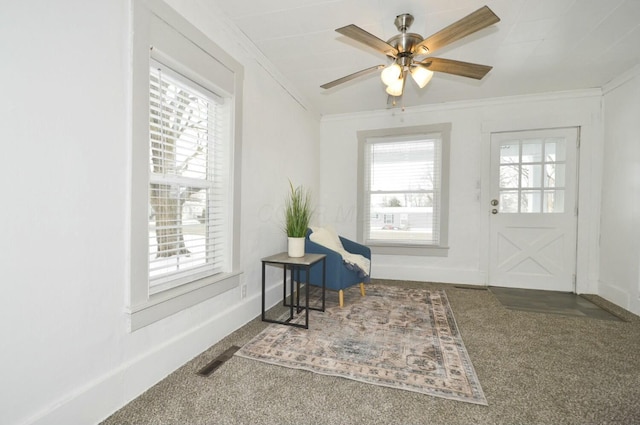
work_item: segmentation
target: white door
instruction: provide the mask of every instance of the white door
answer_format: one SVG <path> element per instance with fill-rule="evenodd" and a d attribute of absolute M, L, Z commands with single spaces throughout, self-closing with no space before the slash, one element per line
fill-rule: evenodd
<path fill-rule="evenodd" d="M 507 287 L 575 292 L 576 245 L 577 223 L 577 169 L 578 132 L 576 128 L 567 128 L 519 132 L 497 133 L 491 134 L 491 179 L 489 285 Z"/>

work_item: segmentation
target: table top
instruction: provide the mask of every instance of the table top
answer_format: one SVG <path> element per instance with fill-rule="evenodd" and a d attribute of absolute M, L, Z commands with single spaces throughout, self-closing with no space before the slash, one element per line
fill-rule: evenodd
<path fill-rule="evenodd" d="M 262 258 L 262 262 L 268 263 L 272 263 L 292 265 L 299 265 L 310 266 L 316 263 L 327 256 L 324 254 L 318 254 L 308 253 L 301 257 L 289 257 L 287 252 L 282 252 L 268 257 Z"/>

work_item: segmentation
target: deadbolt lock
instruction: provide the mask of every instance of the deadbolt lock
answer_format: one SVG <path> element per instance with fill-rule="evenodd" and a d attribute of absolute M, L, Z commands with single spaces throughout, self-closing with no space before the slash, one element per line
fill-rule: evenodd
<path fill-rule="evenodd" d="M 499 203 L 500 202 L 496 199 L 492 199 L 494 200 L 491 200 L 491 205 L 493 206 L 497 206 Z"/>

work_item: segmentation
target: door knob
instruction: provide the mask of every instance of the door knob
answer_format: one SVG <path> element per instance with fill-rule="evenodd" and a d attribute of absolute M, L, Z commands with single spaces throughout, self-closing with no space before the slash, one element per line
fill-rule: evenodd
<path fill-rule="evenodd" d="M 499 203 L 500 202 L 496 199 L 492 199 L 494 200 L 491 200 L 491 205 L 493 206 L 497 206 Z"/>
<path fill-rule="evenodd" d="M 493 214 L 497 214 L 498 212 L 498 210 L 494 208 L 494 209 L 491 210 L 492 215 Z"/>

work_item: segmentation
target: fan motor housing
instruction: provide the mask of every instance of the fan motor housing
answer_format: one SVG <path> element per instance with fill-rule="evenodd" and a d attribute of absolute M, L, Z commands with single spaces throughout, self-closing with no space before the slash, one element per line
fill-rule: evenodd
<path fill-rule="evenodd" d="M 397 49 L 400 54 L 414 54 L 414 47 L 423 41 L 423 37 L 418 34 L 412 33 L 403 33 L 393 36 L 386 42 Z"/>
<path fill-rule="evenodd" d="M 397 29 L 400 33 L 390 38 L 387 42 L 389 44 L 396 48 L 400 57 L 412 56 L 414 52 L 414 47 L 424 40 L 421 35 L 414 33 L 407 33 L 415 18 L 410 14 L 407 13 L 396 16 L 394 23 Z"/>

